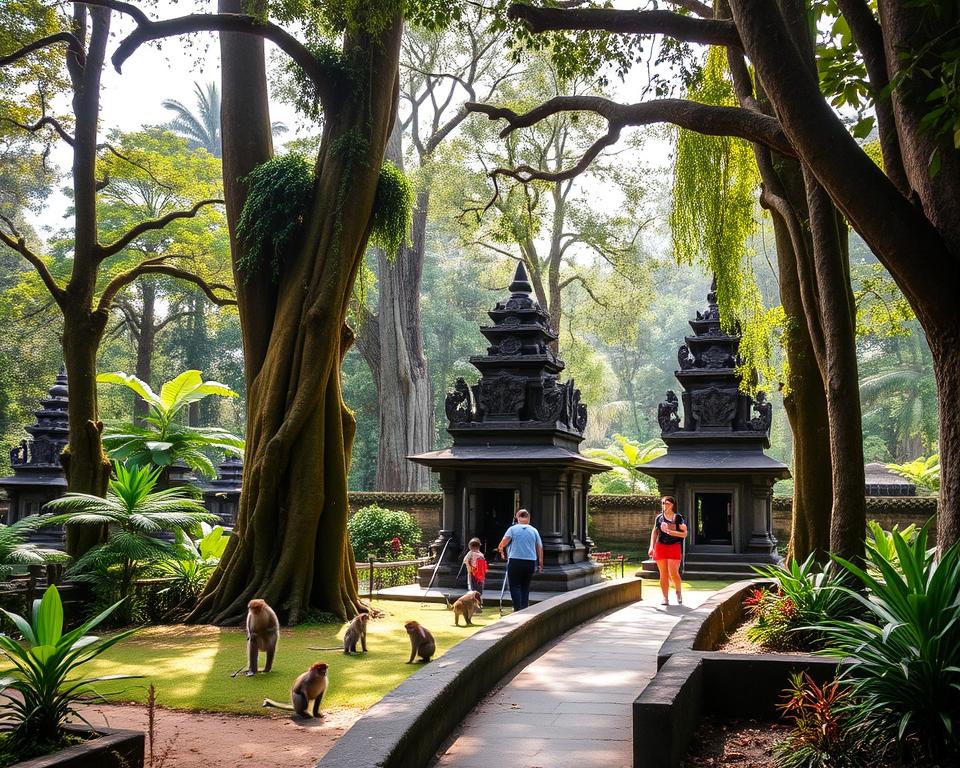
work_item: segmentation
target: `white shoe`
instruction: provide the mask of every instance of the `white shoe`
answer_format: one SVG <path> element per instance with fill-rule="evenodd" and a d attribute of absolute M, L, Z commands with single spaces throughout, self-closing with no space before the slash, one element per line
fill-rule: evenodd
<path fill-rule="evenodd" d="M 661 601 L 661 605 L 664 606 L 668 606 L 669 604 L 669 600 L 666 598 L 665 598 Z"/>
<path fill-rule="evenodd" d="M 677 601 L 678 605 L 682 605 L 683 603 L 682 596 L 679 594 L 677 594 Z"/>

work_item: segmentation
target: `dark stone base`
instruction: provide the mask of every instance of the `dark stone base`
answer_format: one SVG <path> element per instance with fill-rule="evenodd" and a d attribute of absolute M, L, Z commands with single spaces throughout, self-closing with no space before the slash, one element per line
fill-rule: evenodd
<path fill-rule="evenodd" d="M 739 553 L 687 553 L 681 575 L 687 579 L 716 579 L 755 578 L 757 575 L 753 567 L 779 564 L 783 561 L 775 549 L 757 552 Z M 646 578 L 659 578 L 659 573 L 654 559 L 643 560 L 639 576 Z"/>
<path fill-rule="evenodd" d="M 587 561 L 557 565 L 545 565 L 544 572 L 534 574 L 530 591 L 553 592 L 565 592 L 600 583 L 602 566 L 592 561 Z M 467 578 L 465 570 L 451 564 L 442 564 L 436 571 L 436 577 L 431 585 L 431 579 L 434 574 L 435 565 L 421 567 L 418 572 L 418 583 L 423 588 L 431 587 L 467 589 Z M 483 590 L 488 594 L 494 592 L 499 593 L 503 586 L 505 571 L 505 564 L 501 562 L 490 563 Z"/>

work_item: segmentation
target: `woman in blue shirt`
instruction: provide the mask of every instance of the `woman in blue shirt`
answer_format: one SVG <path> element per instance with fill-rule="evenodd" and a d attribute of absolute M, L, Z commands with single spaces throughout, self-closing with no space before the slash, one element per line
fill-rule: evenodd
<path fill-rule="evenodd" d="M 543 548 L 541 538 L 536 528 L 529 524 L 530 514 L 526 509 L 520 509 L 517 513 L 517 522 L 507 530 L 497 549 L 503 558 L 504 549 L 508 547 L 508 559 L 507 572 L 514 612 L 528 607 L 530 586 L 535 570 L 543 571 Z"/>

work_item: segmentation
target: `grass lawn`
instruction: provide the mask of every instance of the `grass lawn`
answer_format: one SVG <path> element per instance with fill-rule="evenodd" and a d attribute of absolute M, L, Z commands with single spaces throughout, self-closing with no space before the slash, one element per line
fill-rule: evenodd
<path fill-rule="evenodd" d="M 474 616 L 474 627 L 453 627 L 453 613 L 442 605 L 392 601 L 374 601 L 373 606 L 386 615 L 368 623 L 368 654 L 345 656 L 340 650 L 312 651 L 308 648 L 338 646 L 346 625 L 304 625 L 282 630 L 277 654 L 271 674 L 229 676 L 246 663 L 244 629 L 178 625 L 146 627 L 84 667 L 84 675 L 143 674 L 144 678 L 97 685 L 97 691 L 122 691 L 110 701 L 145 703 L 150 682 L 156 687 L 157 704 L 169 708 L 260 714 L 278 711 L 261 708 L 264 697 L 287 702 L 292 681 L 311 664 L 322 660 L 330 665 L 330 682 L 322 709 L 368 708 L 422 666 L 418 663 L 407 665 L 409 644 L 403 623 L 414 619 L 430 629 L 438 643 L 437 657 L 463 639 L 499 618 L 497 607 L 486 606 L 484 612 Z"/>

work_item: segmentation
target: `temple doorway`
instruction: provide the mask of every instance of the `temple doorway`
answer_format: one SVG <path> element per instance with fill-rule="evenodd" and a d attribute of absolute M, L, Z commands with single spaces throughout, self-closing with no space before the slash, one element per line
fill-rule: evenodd
<path fill-rule="evenodd" d="M 514 521 L 514 514 L 519 504 L 519 492 L 512 488 L 484 488 L 477 491 L 478 503 L 477 530 L 472 534 L 481 540 L 481 550 L 490 562 L 497 559 L 496 549 L 505 532 Z"/>
<path fill-rule="evenodd" d="M 733 542 L 732 529 L 732 493 L 716 492 L 696 492 L 694 496 L 694 524 L 695 535 L 694 540 L 697 545 L 726 546 L 732 546 Z"/>

